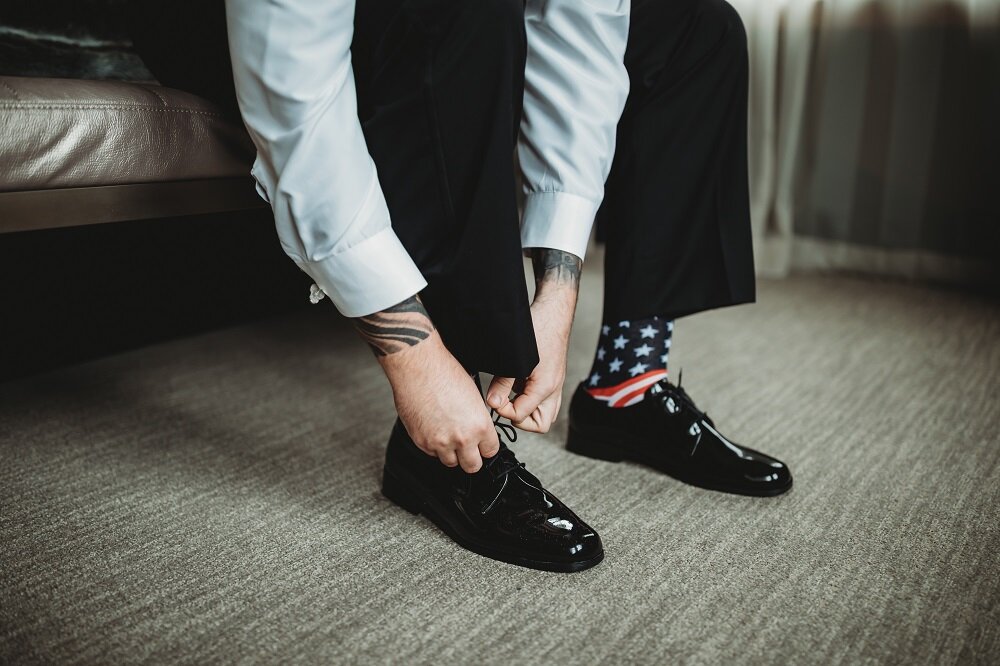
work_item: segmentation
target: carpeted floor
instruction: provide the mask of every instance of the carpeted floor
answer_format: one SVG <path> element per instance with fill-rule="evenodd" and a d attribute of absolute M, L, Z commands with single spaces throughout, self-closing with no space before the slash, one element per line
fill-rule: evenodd
<path fill-rule="evenodd" d="M 572 575 L 541 573 L 492 562 L 457 548 L 425 520 L 393 507 L 378 494 L 382 449 L 393 415 L 388 389 L 364 346 L 329 307 L 160 345 L 0 386 L 0 662 L 9 663 L 610 663 L 999 663 L 1000 654 L 1000 306 L 954 292 L 850 278 L 813 277 L 760 283 L 759 304 L 698 315 L 678 323 L 670 368 L 728 435 L 787 460 L 797 479 L 792 493 L 776 499 L 741 498 L 691 488 L 641 468 L 586 460 L 564 452 L 565 420 L 547 437 L 525 436 L 514 446 L 529 468 L 603 534 L 608 558 L 595 569 Z M 600 274 L 588 273 L 569 376 L 583 377 L 597 330 Z"/>

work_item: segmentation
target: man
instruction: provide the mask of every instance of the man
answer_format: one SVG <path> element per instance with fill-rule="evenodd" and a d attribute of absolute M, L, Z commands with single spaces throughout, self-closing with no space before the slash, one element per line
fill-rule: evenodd
<path fill-rule="evenodd" d="M 607 242 L 604 321 L 592 371 L 572 397 L 568 449 L 607 460 L 636 460 L 696 486 L 752 495 L 777 495 L 792 486 L 791 474 L 782 462 L 727 441 L 684 391 L 666 380 L 673 319 L 700 310 L 754 300 L 746 166 L 747 54 L 742 22 L 725 0 L 606 0 L 240 0 L 226 0 L 226 18 L 238 106 L 259 153 L 253 169 L 260 194 L 270 202 L 284 251 L 313 279 L 313 301 L 328 296 L 368 342 L 391 385 L 399 418 L 388 441 L 383 482 L 384 495 L 410 511 L 424 513 L 460 545 L 489 557 L 539 569 L 574 571 L 594 566 L 605 556 L 599 536 L 529 473 L 495 432 L 514 430 L 492 420 L 477 381 L 479 371 L 495 375 L 484 396 L 488 405 L 523 431 L 547 432 L 560 408 L 568 341 L 590 229 L 597 218 Z M 537 291 L 529 304 L 521 266 L 522 250 L 532 257 Z M 515 152 L 525 197 L 520 227 L 515 196 Z M 153 70 L 168 86 L 176 63 Z"/>

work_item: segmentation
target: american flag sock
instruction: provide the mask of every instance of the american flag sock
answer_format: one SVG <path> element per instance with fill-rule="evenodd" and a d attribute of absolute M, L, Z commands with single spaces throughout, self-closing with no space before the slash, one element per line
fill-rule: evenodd
<path fill-rule="evenodd" d="M 624 407 L 638 403 L 643 399 L 645 391 L 653 384 L 667 377 L 667 364 L 674 324 L 673 320 L 655 317 L 650 318 L 612 322 L 605 322 L 602 326 L 594 361 L 589 377 L 584 381 L 585 389 L 593 398 L 603 401 L 610 407 Z"/>

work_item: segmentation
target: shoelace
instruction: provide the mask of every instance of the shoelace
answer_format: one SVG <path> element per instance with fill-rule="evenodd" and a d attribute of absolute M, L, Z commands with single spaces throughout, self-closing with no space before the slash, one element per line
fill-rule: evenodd
<path fill-rule="evenodd" d="M 500 422 L 501 416 L 495 409 L 491 409 L 491 416 L 494 415 L 493 422 L 494 426 L 502 432 L 507 437 L 509 442 L 513 443 L 517 441 L 517 433 L 516 429 L 512 424 Z"/>
<path fill-rule="evenodd" d="M 525 463 L 519 462 L 513 452 L 505 446 L 501 446 L 500 451 L 485 464 L 483 469 L 489 471 L 494 480 L 499 479 L 515 469 L 525 468 Z M 510 424 L 500 422 L 500 415 L 495 410 L 491 410 L 491 415 L 495 414 L 493 421 L 495 427 L 512 443 L 516 442 L 517 438 L 516 428 Z"/>
<path fill-rule="evenodd" d="M 671 414 L 683 409 L 696 417 L 688 429 L 688 434 L 696 439 L 689 453 L 692 457 L 695 454 L 702 439 L 703 432 L 700 424 L 703 423 L 710 427 L 714 425 L 707 413 L 699 409 L 695 404 L 693 400 L 681 386 L 682 378 L 682 370 L 678 377 L 678 384 L 674 387 L 668 383 L 665 388 L 662 381 L 658 384 L 662 391 L 659 401 L 663 409 Z M 676 409 L 670 407 L 671 401 Z"/>
<path fill-rule="evenodd" d="M 678 381 L 677 385 L 672 387 L 668 385 L 664 387 L 662 382 L 663 392 L 660 396 L 660 402 L 665 405 L 667 398 L 673 398 L 679 402 L 698 418 L 703 420 L 710 424 L 714 423 L 709 417 L 707 411 L 700 410 L 686 391 L 682 387 L 682 380 L 683 374 L 681 370 L 678 376 Z"/>

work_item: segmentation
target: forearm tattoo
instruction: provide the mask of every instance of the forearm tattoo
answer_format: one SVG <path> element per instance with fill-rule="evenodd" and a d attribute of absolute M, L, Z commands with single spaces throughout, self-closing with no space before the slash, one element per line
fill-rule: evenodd
<path fill-rule="evenodd" d="M 559 250 L 547 248 L 534 248 L 530 251 L 536 286 L 543 282 L 578 286 L 582 268 L 582 260 L 573 254 Z"/>
<path fill-rule="evenodd" d="M 353 319 L 354 325 L 377 357 L 389 355 L 413 346 L 428 338 L 434 329 L 426 310 L 417 297 L 413 296 L 398 304 L 376 313 Z"/>

